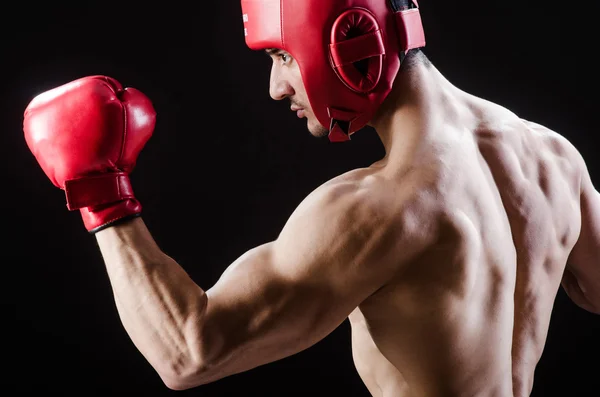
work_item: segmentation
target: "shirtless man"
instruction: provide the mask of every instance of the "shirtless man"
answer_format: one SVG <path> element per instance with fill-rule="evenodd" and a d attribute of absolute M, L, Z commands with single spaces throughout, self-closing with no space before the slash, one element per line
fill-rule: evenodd
<path fill-rule="evenodd" d="M 381 0 L 331 1 L 315 0 L 242 0 L 248 46 L 265 50 L 272 58 L 270 93 L 275 100 L 289 99 L 314 136 L 343 141 L 367 124 L 375 128 L 384 145 L 386 156 L 371 166 L 346 173 L 316 188 L 293 212 L 277 239 L 243 253 L 211 288 L 204 292 L 154 241 L 141 216 L 141 205 L 133 193 L 128 176 L 155 126 L 154 108 L 142 93 L 105 76 L 86 77 L 35 97 L 26 110 L 24 124 L 26 141 L 51 181 L 66 192 L 68 209 L 80 210 L 86 229 L 96 237 L 108 271 L 120 317 L 129 336 L 169 389 L 190 389 L 294 354 L 316 344 L 349 317 L 352 328 L 353 355 L 357 370 L 372 395 L 389 397 L 528 396 L 532 389 L 535 367 L 542 354 L 554 300 L 561 283 L 575 303 L 594 313 L 600 313 L 600 200 L 578 151 L 558 133 L 521 118 L 505 108 L 465 92 L 452 84 L 429 62 L 421 49 L 425 43 L 416 0 L 404 5 Z M 328 28 L 333 34 L 312 34 Z"/>

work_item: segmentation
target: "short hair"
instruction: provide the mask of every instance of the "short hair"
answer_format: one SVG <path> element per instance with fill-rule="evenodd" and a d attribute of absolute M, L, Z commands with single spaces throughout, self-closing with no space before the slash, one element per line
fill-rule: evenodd
<path fill-rule="evenodd" d="M 408 51 L 404 57 L 401 65 L 401 69 L 404 70 L 410 69 L 418 65 L 432 66 L 432 64 L 421 48 L 416 48 Z"/>

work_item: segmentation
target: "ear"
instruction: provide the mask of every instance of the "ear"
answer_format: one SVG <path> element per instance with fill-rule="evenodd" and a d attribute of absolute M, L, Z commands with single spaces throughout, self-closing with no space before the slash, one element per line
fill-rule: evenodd
<path fill-rule="evenodd" d="M 332 27 L 330 49 L 330 60 L 333 68 L 342 82 L 352 90 L 361 93 L 366 93 L 374 89 L 380 81 L 385 51 L 382 34 L 376 19 L 371 13 L 364 9 L 353 8 L 346 11 L 338 17 Z"/>

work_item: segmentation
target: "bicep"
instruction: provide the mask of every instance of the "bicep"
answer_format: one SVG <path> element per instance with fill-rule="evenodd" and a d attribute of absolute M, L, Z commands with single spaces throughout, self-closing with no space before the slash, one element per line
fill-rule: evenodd
<path fill-rule="evenodd" d="M 259 349 L 264 353 L 266 349 L 284 350 L 291 345 L 281 345 L 282 341 L 294 340 L 298 345 L 293 347 L 294 353 L 309 346 L 330 332 L 345 319 L 348 313 L 341 307 L 336 310 L 325 303 L 334 300 L 335 290 L 326 282 L 320 282 L 310 277 L 299 277 L 285 269 L 288 265 L 278 262 L 275 241 L 250 250 L 231 265 L 216 284 L 207 291 L 208 301 L 207 316 L 233 344 L 244 349 Z M 290 353 L 282 353 L 277 355 L 284 356 Z M 235 348 L 229 345 L 228 349 Z"/>
<path fill-rule="evenodd" d="M 204 374 L 213 380 L 244 371 L 293 355 L 313 345 L 333 331 L 343 322 L 358 303 L 358 290 L 354 293 L 342 291 L 324 277 L 311 276 L 311 272 L 320 272 L 319 266 L 315 264 L 304 264 L 304 271 L 289 268 L 294 263 L 282 263 L 277 252 L 277 243 L 272 242 L 249 251 L 230 266 L 215 285 L 207 291 L 208 302 L 202 337 L 204 360 L 210 364 L 209 374 Z"/>
<path fill-rule="evenodd" d="M 369 207 L 349 194 L 321 194 L 309 196 L 292 215 L 275 241 L 250 250 L 231 265 L 215 285 L 207 291 L 207 306 L 201 339 L 204 360 L 211 368 L 209 377 L 217 378 L 243 371 L 298 353 L 319 341 L 339 326 L 358 305 L 380 287 L 394 271 L 397 261 L 386 261 L 388 246 L 395 246 L 397 240 L 382 232 L 381 221 L 364 210 Z"/>

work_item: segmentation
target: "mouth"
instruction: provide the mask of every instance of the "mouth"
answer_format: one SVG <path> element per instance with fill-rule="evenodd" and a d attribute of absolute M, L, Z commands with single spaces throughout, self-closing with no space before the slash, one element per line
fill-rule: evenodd
<path fill-rule="evenodd" d="M 292 106 L 291 109 L 292 111 L 296 112 L 298 118 L 303 118 L 305 114 L 304 109 L 296 106 Z"/>

